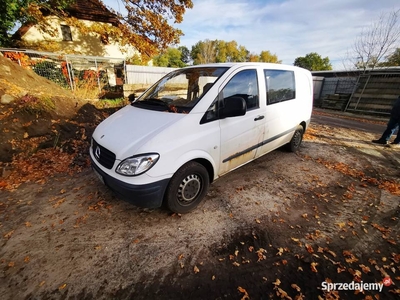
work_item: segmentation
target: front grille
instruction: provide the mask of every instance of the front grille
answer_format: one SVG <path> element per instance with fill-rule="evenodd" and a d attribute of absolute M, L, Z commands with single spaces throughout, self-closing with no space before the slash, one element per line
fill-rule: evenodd
<path fill-rule="evenodd" d="M 98 162 L 103 166 L 108 169 L 111 169 L 113 166 L 116 158 L 115 154 L 97 143 L 93 138 L 92 140 L 92 147 L 93 155 Z"/>

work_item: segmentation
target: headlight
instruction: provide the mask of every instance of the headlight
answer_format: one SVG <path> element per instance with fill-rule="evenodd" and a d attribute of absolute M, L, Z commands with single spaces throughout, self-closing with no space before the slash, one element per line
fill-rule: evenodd
<path fill-rule="evenodd" d="M 126 176 L 136 176 L 141 174 L 147 171 L 157 162 L 159 158 L 159 154 L 154 153 L 151 153 L 147 154 L 139 155 L 128 158 L 124 160 L 117 166 L 116 171 L 119 174 Z"/>

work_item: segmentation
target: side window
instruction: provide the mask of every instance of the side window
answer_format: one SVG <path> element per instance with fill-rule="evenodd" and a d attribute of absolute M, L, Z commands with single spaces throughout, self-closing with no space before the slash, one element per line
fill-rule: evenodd
<path fill-rule="evenodd" d="M 247 110 L 255 109 L 259 107 L 258 83 L 256 70 L 252 69 L 253 70 L 245 70 L 238 73 L 229 81 L 222 91 L 223 96 L 225 101 L 229 101 L 229 97 L 242 97 L 246 102 L 247 106 Z"/>
<path fill-rule="evenodd" d="M 202 124 L 217 120 L 218 118 L 218 106 L 217 108 L 218 100 L 218 96 L 217 96 L 212 103 L 204 115 L 200 122 L 200 124 Z"/>
<path fill-rule="evenodd" d="M 61 27 L 61 31 L 63 39 L 63 41 L 72 41 L 72 37 L 71 30 L 70 26 L 66 25 L 60 25 Z"/>
<path fill-rule="evenodd" d="M 296 94 L 295 87 L 295 79 L 293 71 L 279 70 L 264 70 L 267 94 L 267 104 L 272 104 L 288 100 L 294 99 Z"/>

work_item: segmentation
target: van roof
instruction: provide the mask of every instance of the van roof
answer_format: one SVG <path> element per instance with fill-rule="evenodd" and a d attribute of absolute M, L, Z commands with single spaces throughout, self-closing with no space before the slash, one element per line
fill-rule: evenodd
<path fill-rule="evenodd" d="M 271 68 L 276 69 L 288 69 L 286 70 L 303 69 L 292 65 L 278 64 L 274 63 L 256 62 L 229 62 L 227 63 L 211 63 L 205 64 L 193 65 L 185 67 L 186 68 L 208 67 L 229 67 L 229 68 L 237 66 L 237 67 L 242 66 L 258 66 Z"/>

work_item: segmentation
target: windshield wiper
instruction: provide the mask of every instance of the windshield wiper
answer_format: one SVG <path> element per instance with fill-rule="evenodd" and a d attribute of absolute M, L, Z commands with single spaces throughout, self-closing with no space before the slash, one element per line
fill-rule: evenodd
<path fill-rule="evenodd" d="M 177 108 L 176 107 L 165 102 L 159 99 L 151 98 L 148 99 L 142 100 L 140 101 L 136 101 L 131 104 L 133 106 L 142 106 L 140 105 L 147 106 L 155 106 L 160 107 L 160 109 L 156 109 L 161 111 L 176 112 L 174 113 L 178 112 Z"/>
<path fill-rule="evenodd" d="M 153 98 L 149 98 L 151 99 L 140 100 L 142 101 L 136 101 L 132 103 L 132 105 L 137 104 L 153 105 L 162 106 L 168 108 L 169 106 L 168 104 L 161 100 Z"/>

